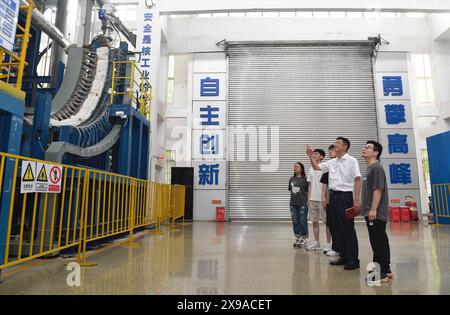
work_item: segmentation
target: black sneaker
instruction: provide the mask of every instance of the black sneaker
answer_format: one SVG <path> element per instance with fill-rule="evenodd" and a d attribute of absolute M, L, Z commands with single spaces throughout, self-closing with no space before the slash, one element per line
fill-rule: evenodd
<path fill-rule="evenodd" d="M 344 266 L 344 270 L 354 270 L 360 268 L 360 266 L 359 262 L 354 263 L 347 264 Z"/>
<path fill-rule="evenodd" d="M 339 258 L 339 259 L 331 261 L 330 260 L 330 265 L 336 266 L 341 265 L 346 265 L 346 262 L 341 258 Z"/>

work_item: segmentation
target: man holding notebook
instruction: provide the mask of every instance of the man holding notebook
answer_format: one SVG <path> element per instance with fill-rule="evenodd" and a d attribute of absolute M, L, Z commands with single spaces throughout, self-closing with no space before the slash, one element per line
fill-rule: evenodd
<path fill-rule="evenodd" d="M 329 172 L 330 209 L 333 213 L 335 233 L 337 243 L 341 251 L 339 259 L 330 262 L 331 265 L 344 265 L 344 270 L 353 270 L 359 268 L 358 249 L 358 242 L 354 224 L 354 218 L 348 219 L 346 210 L 353 207 L 356 212 L 360 212 L 361 208 L 360 194 L 361 190 L 361 176 L 358 162 L 354 157 L 349 155 L 347 152 L 350 147 L 350 142 L 347 138 L 341 137 L 337 137 L 335 144 L 335 150 L 337 157 L 326 162 L 320 164 L 315 161 L 313 157 L 313 150 L 307 145 L 307 151 L 312 167 L 316 170 L 320 170 L 324 173 Z"/>
<path fill-rule="evenodd" d="M 389 199 L 386 175 L 383 167 L 379 161 L 383 148 L 381 144 L 375 141 L 367 141 L 362 152 L 362 157 L 366 160 L 367 166 L 366 177 L 363 182 L 363 187 L 362 194 L 363 198 L 362 203 L 362 213 L 365 218 L 369 234 L 369 238 L 373 253 L 373 262 L 379 264 L 380 268 L 380 277 L 366 278 L 369 283 L 388 282 L 393 276 L 390 267 L 390 251 L 389 240 L 386 231 L 386 226 L 388 218 Z"/>

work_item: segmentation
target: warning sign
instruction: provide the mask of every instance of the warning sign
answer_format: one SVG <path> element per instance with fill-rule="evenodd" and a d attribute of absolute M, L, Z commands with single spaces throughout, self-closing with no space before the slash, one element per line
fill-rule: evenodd
<path fill-rule="evenodd" d="M 21 170 L 21 193 L 28 193 L 35 192 L 35 176 L 36 162 L 26 161 L 22 161 Z"/>
<path fill-rule="evenodd" d="M 45 164 L 42 164 L 39 166 L 40 170 L 37 179 L 37 181 L 43 182 L 47 182 L 48 180 L 47 171 L 46 173 L 46 168 Z"/>
<path fill-rule="evenodd" d="M 62 167 L 55 165 L 37 162 L 26 161 L 22 161 L 21 189 L 21 193 L 32 193 L 36 192 L 41 193 L 58 193 L 61 191 Z"/>
<path fill-rule="evenodd" d="M 23 180 L 26 181 L 34 181 L 34 171 L 31 166 L 31 162 L 28 162 L 26 167 L 24 177 L 23 175 Z"/>
<path fill-rule="evenodd" d="M 49 175 L 50 181 L 48 191 L 51 192 L 55 192 L 59 193 L 61 190 L 62 169 L 62 167 L 60 166 L 52 165 L 50 169 Z"/>
<path fill-rule="evenodd" d="M 47 172 L 48 168 L 47 164 L 39 163 L 40 162 L 36 163 L 36 171 L 37 175 L 36 184 L 36 192 L 48 192 L 48 187 L 49 185 L 48 180 L 48 176 Z"/>

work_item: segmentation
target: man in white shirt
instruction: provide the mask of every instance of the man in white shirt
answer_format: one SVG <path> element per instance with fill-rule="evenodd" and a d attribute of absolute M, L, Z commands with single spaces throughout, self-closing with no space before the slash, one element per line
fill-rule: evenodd
<path fill-rule="evenodd" d="M 322 203 L 322 185 L 320 181 L 322 176 L 322 171 L 315 170 L 312 166 L 308 172 L 307 182 L 309 183 L 308 194 L 308 211 L 310 216 L 310 220 L 313 222 L 314 242 L 307 246 L 306 250 L 313 251 L 321 250 L 319 238 L 320 233 L 319 222 L 321 219 L 326 225 L 327 219 L 325 209 Z M 319 163 L 322 161 L 325 156 L 325 152 L 321 149 L 315 149 L 313 155 L 316 162 Z M 325 247 L 326 252 L 330 247 L 331 239 L 331 235 L 327 227 L 327 243 Z"/>
<path fill-rule="evenodd" d="M 345 265 L 344 270 L 353 270 L 359 268 L 358 249 L 358 242 L 353 219 L 348 220 L 346 214 L 346 209 L 352 207 L 360 211 L 361 205 L 360 197 L 361 187 L 361 176 L 358 162 L 354 157 L 350 156 L 347 152 L 350 147 L 350 142 L 347 138 L 341 137 L 337 137 L 335 145 L 336 158 L 320 164 L 315 161 L 313 157 L 313 150 L 307 145 L 307 153 L 310 159 L 312 167 L 316 170 L 320 170 L 325 173 L 329 172 L 330 207 L 333 212 L 335 232 L 335 238 L 341 251 L 339 259 L 330 262 L 331 265 Z"/>

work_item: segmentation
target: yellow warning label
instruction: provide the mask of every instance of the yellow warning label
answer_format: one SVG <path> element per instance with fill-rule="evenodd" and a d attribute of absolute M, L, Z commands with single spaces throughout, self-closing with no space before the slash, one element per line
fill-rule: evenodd
<path fill-rule="evenodd" d="M 33 171 L 31 167 L 31 163 L 30 165 L 29 163 L 26 169 L 25 173 L 22 180 L 25 181 L 34 181 L 34 176 Z"/>
<path fill-rule="evenodd" d="M 47 173 L 46 172 L 45 165 L 42 165 L 42 167 L 37 178 L 37 181 L 46 182 L 48 181 Z"/>

